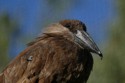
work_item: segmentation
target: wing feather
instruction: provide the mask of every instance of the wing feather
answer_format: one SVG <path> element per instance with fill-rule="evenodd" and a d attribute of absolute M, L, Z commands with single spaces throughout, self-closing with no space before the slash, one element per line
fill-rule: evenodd
<path fill-rule="evenodd" d="M 80 79 L 82 80 L 78 83 L 82 83 L 82 82 L 87 80 L 90 72 L 91 72 L 91 68 L 93 63 L 89 63 L 88 59 L 89 59 L 84 53 L 84 51 L 76 45 L 73 42 L 69 41 L 61 36 L 56 35 L 49 33 L 51 34 L 46 34 L 42 37 L 40 37 L 35 41 L 29 44 L 29 46 L 22 52 L 5 68 L 0 76 L 0 83 L 64 83 L 68 82 L 70 83 L 74 83 L 78 80 L 75 79 Z M 88 67 L 89 69 L 88 65 L 85 69 L 86 64 L 90 64 L 90 68 L 87 72 Z M 81 76 L 85 77 L 87 75 L 86 79 L 81 79 L 82 78 Z M 87 71 L 85 72 L 82 71 Z M 84 75 L 81 75 L 82 74 Z"/>
<path fill-rule="evenodd" d="M 1 77 L 0 75 L 0 82 L 1 83 L 14 83 L 24 81 L 32 83 L 31 81 L 33 80 L 37 80 L 39 76 L 40 71 L 42 70 L 45 64 L 47 58 L 49 54 L 48 53 L 52 50 L 48 47 L 51 45 L 45 44 L 47 43 L 43 41 L 45 40 L 41 41 L 30 46 L 29 46 L 22 52 L 11 62 L 10 63 L 3 71 Z M 1 80 L 1 79 L 5 79 L 3 80 Z M 31 60 L 28 60 L 29 59 Z"/>

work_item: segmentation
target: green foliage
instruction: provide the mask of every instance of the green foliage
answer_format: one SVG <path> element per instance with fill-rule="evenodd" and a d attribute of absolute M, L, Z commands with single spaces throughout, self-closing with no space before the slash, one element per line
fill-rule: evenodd
<path fill-rule="evenodd" d="M 109 32 L 110 34 L 109 40 L 105 49 L 104 50 L 104 58 L 101 62 L 97 60 L 95 60 L 94 69 L 93 73 L 92 71 L 92 76 L 90 78 L 89 83 L 125 83 L 125 55 L 124 57 L 125 53 L 125 22 L 124 24 L 125 20 L 125 0 L 117 0 L 117 6 L 119 17 L 111 27 Z"/>
<path fill-rule="evenodd" d="M 2 14 L 0 17 L 0 71 L 4 66 L 5 68 L 6 63 L 7 65 L 8 59 L 8 47 L 9 49 L 8 45 L 9 47 L 9 42 L 11 34 L 14 29 L 14 27 L 15 23 L 10 20 L 9 15 L 5 13 L 6 14 Z"/>

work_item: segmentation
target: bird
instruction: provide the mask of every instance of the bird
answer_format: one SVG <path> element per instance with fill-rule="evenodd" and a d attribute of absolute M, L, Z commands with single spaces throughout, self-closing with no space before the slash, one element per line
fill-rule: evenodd
<path fill-rule="evenodd" d="M 44 29 L 43 33 L 34 40 L 32 42 L 28 43 L 26 49 L 23 51 L 14 59 L 4 68 L 0 75 L 0 83 L 87 83 L 89 77 L 93 67 L 93 60 L 92 53 L 94 53 L 98 55 L 102 58 L 103 56 L 101 52 L 96 44 L 90 35 L 88 34 L 86 26 L 82 21 L 71 19 L 65 19 L 67 20 L 62 20 L 56 23 L 53 23 L 48 26 Z"/>

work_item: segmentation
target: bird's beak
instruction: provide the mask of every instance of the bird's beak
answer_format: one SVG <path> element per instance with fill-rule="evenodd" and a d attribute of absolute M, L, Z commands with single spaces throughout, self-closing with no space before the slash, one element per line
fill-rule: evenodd
<path fill-rule="evenodd" d="M 77 30 L 77 33 L 75 35 L 75 40 L 83 49 L 87 49 L 91 52 L 98 54 L 101 58 L 103 57 L 101 52 L 93 40 L 89 35 L 87 32 L 83 31 Z"/>

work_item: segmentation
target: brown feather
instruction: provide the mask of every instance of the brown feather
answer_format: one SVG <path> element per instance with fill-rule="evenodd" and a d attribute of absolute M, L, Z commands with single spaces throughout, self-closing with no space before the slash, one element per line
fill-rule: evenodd
<path fill-rule="evenodd" d="M 5 68 L 0 76 L 0 83 L 86 83 L 92 69 L 93 64 L 93 60 L 91 54 L 86 50 L 81 48 L 73 42 L 73 38 L 68 29 L 61 29 L 62 30 L 61 32 L 60 29 L 56 31 L 56 32 L 51 31 L 51 30 L 44 33 L 45 34 L 39 37 L 34 41 L 28 44 L 28 47 L 22 52 Z M 54 25 L 50 26 L 51 27 L 54 29 L 56 28 L 60 28 L 59 26 L 64 27 L 58 24 Z"/>

